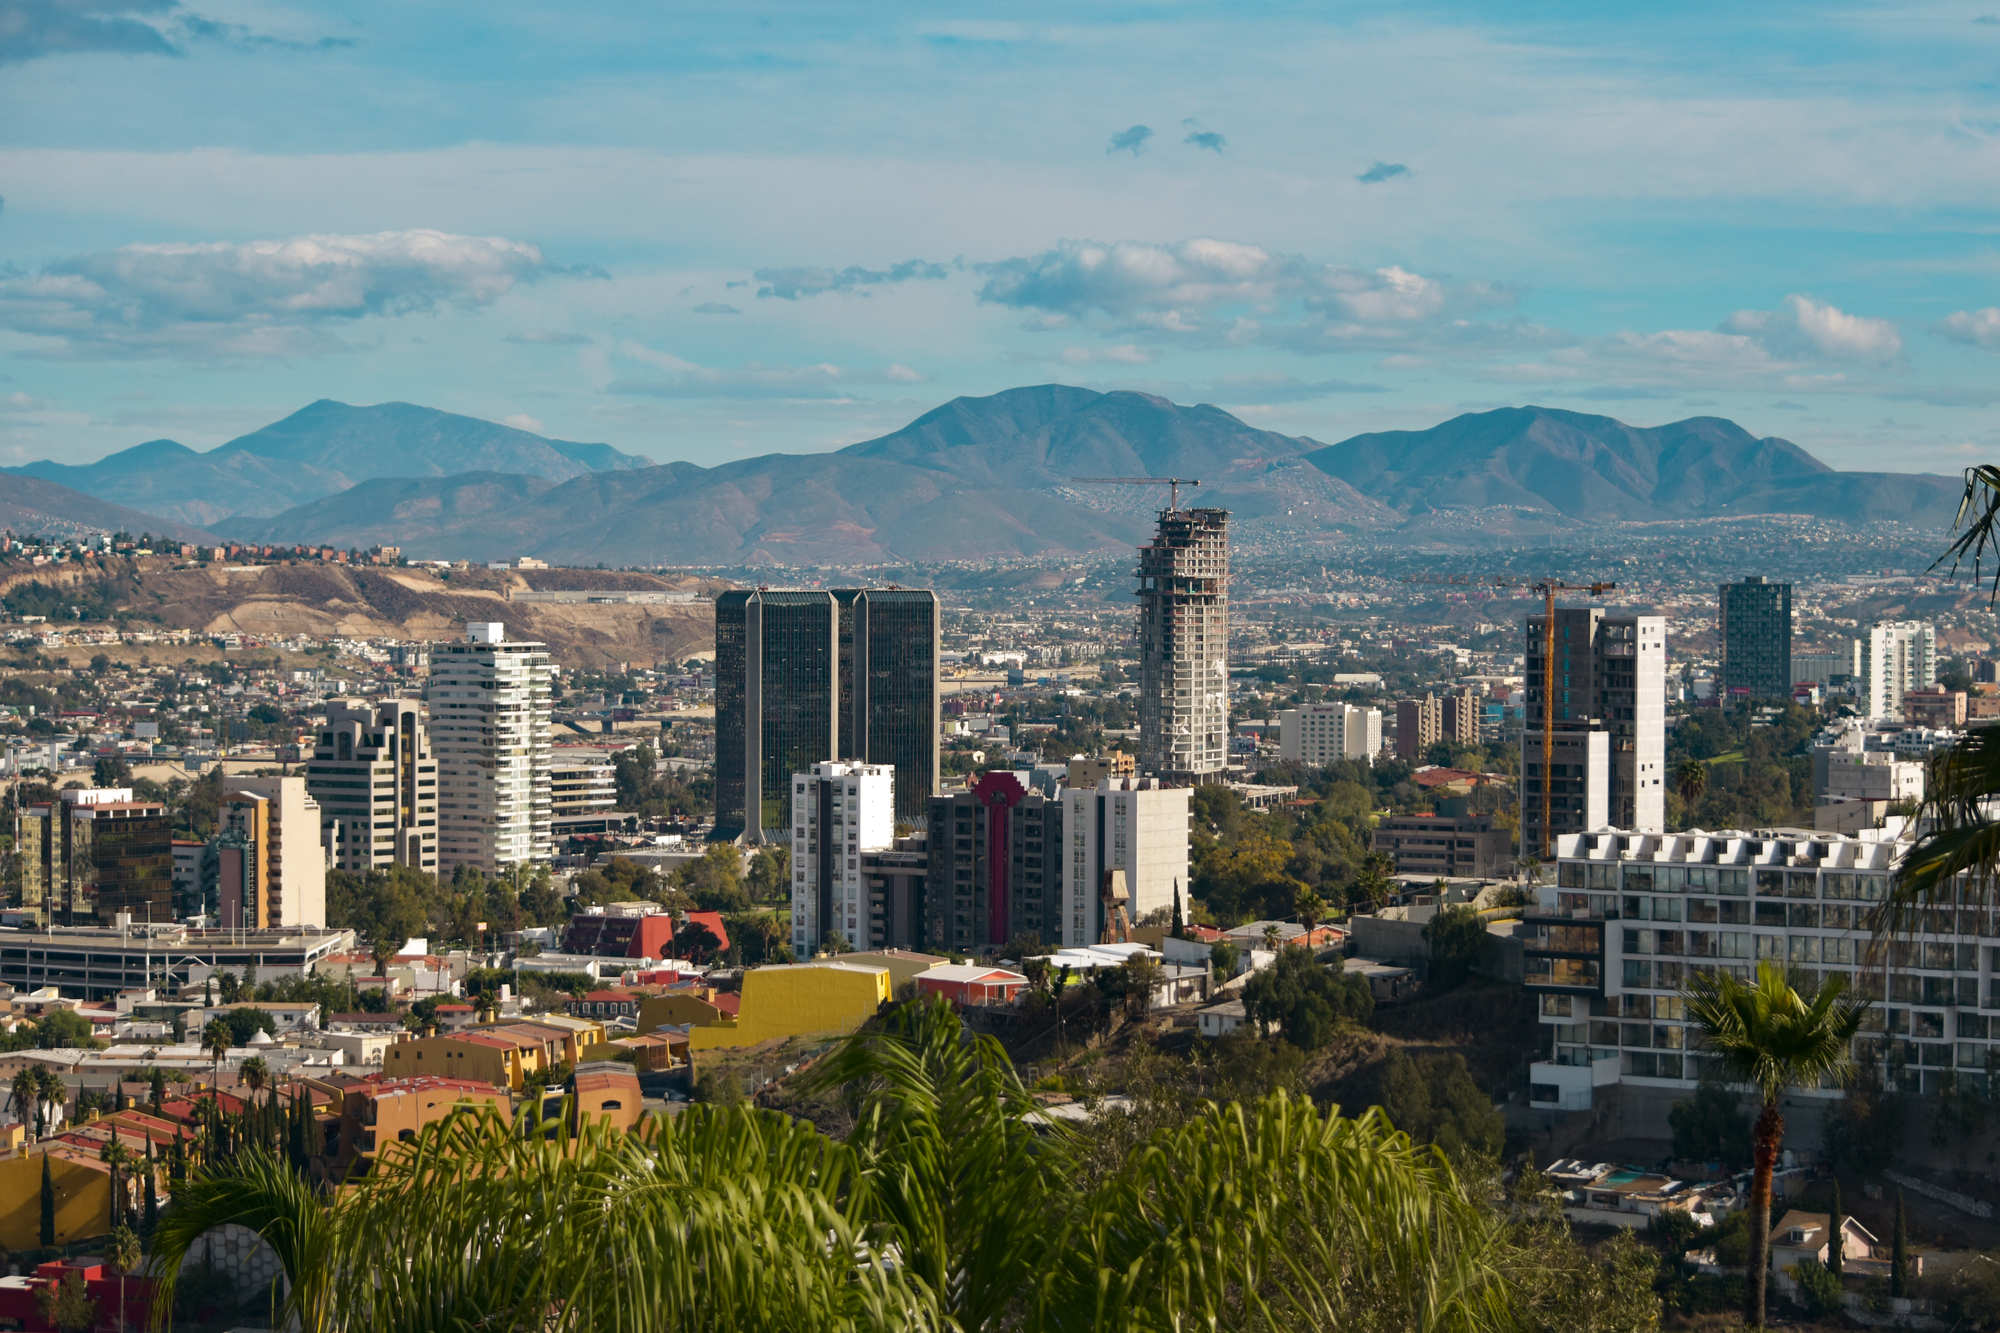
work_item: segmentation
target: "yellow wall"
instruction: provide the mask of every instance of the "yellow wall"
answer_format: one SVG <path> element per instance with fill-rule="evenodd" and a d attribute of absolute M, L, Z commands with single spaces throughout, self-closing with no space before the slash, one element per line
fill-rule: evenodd
<path fill-rule="evenodd" d="M 384 1077 L 403 1078 L 426 1076 L 460 1078 L 519 1090 L 522 1082 L 522 1064 L 518 1053 L 471 1042 L 459 1041 L 449 1036 L 413 1039 L 392 1044 L 384 1050 Z"/>
<path fill-rule="evenodd" d="M 66 1245 L 108 1232 L 111 1188 L 108 1172 L 58 1158 L 50 1159 L 51 1173 L 57 1199 L 55 1244 Z M 42 1154 L 0 1160 L 0 1245 L 13 1252 L 40 1248 Z"/>
<path fill-rule="evenodd" d="M 676 992 L 648 997 L 642 1002 L 637 1018 L 637 1031 L 642 1035 L 663 1026 L 708 1026 L 724 1021 L 726 1016 L 722 1010 L 691 992 Z"/>
<path fill-rule="evenodd" d="M 739 1016 L 734 1023 L 692 1028 L 689 1035 L 693 1050 L 750 1046 L 775 1037 L 845 1035 L 854 1031 L 891 998 L 889 970 L 879 967 L 795 965 L 758 968 L 745 974 Z"/>

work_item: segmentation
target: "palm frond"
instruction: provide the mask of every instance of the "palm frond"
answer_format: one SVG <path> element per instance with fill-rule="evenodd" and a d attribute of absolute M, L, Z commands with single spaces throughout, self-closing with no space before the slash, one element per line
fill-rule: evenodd
<path fill-rule="evenodd" d="M 1878 940 L 1934 928 L 1932 913 L 1966 906 L 1989 908 L 2000 902 L 2000 820 L 1994 817 L 1995 802 L 2000 802 L 2000 729 L 1984 728 L 1970 732 L 1958 745 L 1932 756 L 1926 776 L 1926 793 L 1919 821 L 1922 832 L 1896 872 L 1889 897 L 1871 915 L 1870 922 Z"/>
<path fill-rule="evenodd" d="M 1947 577 L 1955 577 L 1963 563 L 1971 561 L 1975 586 L 1981 579 L 1983 561 L 1990 552 L 2000 563 L 2000 467 L 1983 465 L 1966 469 L 1964 476 L 1964 491 L 1953 524 L 1954 529 L 1962 526 L 1964 530 L 1930 568 L 1935 569 L 1949 559 L 1952 565 Z M 1991 600 L 2000 599 L 2000 564 L 1996 564 Z"/>
<path fill-rule="evenodd" d="M 1697 1047 L 1718 1057 L 1731 1078 L 1754 1086 L 1766 1103 L 1776 1101 L 1786 1087 L 1817 1086 L 1829 1077 L 1843 1077 L 1851 1067 L 1851 1043 L 1862 1022 L 1870 1002 L 1847 994 L 1844 976 L 1833 975 L 1809 997 L 1802 996 L 1789 982 L 1782 967 L 1768 959 L 1759 964 L 1754 982 L 1747 984 L 1726 973 L 1697 973 L 1684 991 L 1687 1016 L 1698 1029 Z"/>
<path fill-rule="evenodd" d="M 281 1318 L 297 1321 L 302 1333 L 326 1333 L 335 1328 L 333 1261 L 338 1224 L 338 1202 L 325 1199 L 274 1156 L 254 1147 L 245 1150 L 223 1168 L 206 1170 L 174 1190 L 173 1205 L 158 1224 L 148 1265 L 156 1280 L 149 1322 L 156 1330 L 170 1321 L 175 1290 L 182 1265 L 208 1230 L 227 1222 L 250 1228 L 272 1246 L 283 1268 L 289 1289 Z"/>

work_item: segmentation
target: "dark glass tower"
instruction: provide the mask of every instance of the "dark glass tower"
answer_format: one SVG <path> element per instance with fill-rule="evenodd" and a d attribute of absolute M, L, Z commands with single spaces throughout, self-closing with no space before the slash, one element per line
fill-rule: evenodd
<path fill-rule="evenodd" d="M 838 642 L 840 617 L 834 597 L 828 592 L 756 590 L 731 590 L 718 595 L 716 613 L 716 721 L 717 817 L 715 837 L 762 841 L 766 831 L 784 837 L 789 827 L 790 777 L 836 755 L 838 739 Z"/>
<path fill-rule="evenodd" d="M 1718 585 L 1718 593 L 1722 698 L 1785 699 L 1791 695 L 1792 587 L 1787 583 L 1769 583 L 1761 576 L 1748 576 L 1740 583 Z"/>
<path fill-rule="evenodd" d="M 938 685 L 939 625 L 937 597 L 931 590 L 869 589 L 833 591 L 841 608 L 840 655 L 840 758 L 893 766 L 896 821 L 920 825 L 927 822 L 930 799 L 938 784 L 940 723 Z"/>

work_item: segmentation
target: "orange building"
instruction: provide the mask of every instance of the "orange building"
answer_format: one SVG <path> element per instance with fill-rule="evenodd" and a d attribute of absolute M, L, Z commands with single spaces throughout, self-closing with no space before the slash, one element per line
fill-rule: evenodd
<path fill-rule="evenodd" d="M 336 1180 L 367 1173 L 383 1144 L 414 1139 L 424 1127 L 466 1109 L 489 1107 L 504 1121 L 512 1120 L 512 1097 L 505 1089 L 469 1080 L 445 1077 L 421 1077 L 389 1080 L 349 1089 L 343 1102 Z"/>
<path fill-rule="evenodd" d="M 573 1079 L 575 1116 L 578 1125 L 601 1121 L 618 1130 L 628 1131 L 636 1127 L 642 1116 L 640 1085 L 634 1067 L 616 1061 L 592 1061 L 578 1068 Z"/>

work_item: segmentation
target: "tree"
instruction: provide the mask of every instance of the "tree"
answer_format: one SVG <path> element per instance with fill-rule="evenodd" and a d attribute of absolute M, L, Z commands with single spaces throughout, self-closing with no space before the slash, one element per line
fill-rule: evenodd
<path fill-rule="evenodd" d="M 1428 1054 L 1413 1060 L 1400 1050 L 1392 1052 L 1382 1079 L 1381 1105 L 1391 1121 L 1418 1141 L 1434 1144 L 1456 1160 L 1476 1155 L 1497 1159 L 1505 1138 L 1505 1124 L 1500 1112 L 1473 1080 L 1462 1056 L 1455 1054 Z"/>
<path fill-rule="evenodd" d="M 1431 977 L 1446 988 L 1455 988 L 1467 979 L 1485 944 L 1486 926 L 1473 908 L 1463 903 L 1442 908 L 1423 928 L 1422 937 L 1429 946 L 1431 958 Z"/>
<path fill-rule="evenodd" d="M 45 1015 L 36 1025 L 36 1046 L 41 1049 L 88 1048 L 94 1045 L 93 1028 L 89 1020 L 72 1009 L 55 1009 Z"/>
<path fill-rule="evenodd" d="M 1907 1298 L 1910 1294 L 1910 1270 L 1906 1208 L 1903 1193 L 1899 1189 L 1892 1238 L 1892 1250 L 1890 1280 L 1890 1295 L 1896 1298 Z"/>
<path fill-rule="evenodd" d="M 1754 1329 L 1765 1325 L 1772 1178 L 1782 1144 L 1784 1123 L 1779 1103 L 1787 1088 L 1818 1085 L 1828 1078 L 1845 1078 L 1850 1070 L 1849 1047 L 1868 1009 L 1866 1001 L 1846 998 L 1844 976 L 1835 972 L 1808 1000 L 1789 985 L 1782 967 L 1770 959 L 1759 964 L 1755 982 L 1748 985 L 1725 973 L 1696 973 L 1685 991 L 1687 1016 L 1699 1033 L 1699 1045 L 1717 1058 L 1730 1078 L 1749 1084 L 1762 1100 L 1753 1131 L 1752 1182 L 1749 1217 L 1751 1247 L 1746 1285 L 1745 1320 Z"/>
<path fill-rule="evenodd" d="M 67 1086 L 61 1075 L 51 1068 L 43 1067 L 37 1071 L 40 1086 L 38 1098 L 45 1110 L 45 1118 L 52 1128 L 65 1117 L 64 1111 L 68 1096 Z"/>
<path fill-rule="evenodd" d="M 253 1106 L 256 1095 L 264 1091 L 270 1080 L 270 1065 L 260 1056 L 252 1056 L 243 1061 L 239 1069 L 239 1081 L 250 1090 Z"/>
<path fill-rule="evenodd" d="M 1236 945 L 1230 940 L 1222 939 L 1210 944 L 1210 964 L 1214 977 L 1219 981 L 1226 981 L 1235 976 L 1237 969 L 1240 964 L 1240 953 Z"/>
<path fill-rule="evenodd" d="M 129 787 L 133 780 L 132 770 L 123 758 L 107 755 L 96 760 L 93 772 L 93 785 L 98 788 L 112 788 Z"/>
<path fill-rule="evenodd" d="M 1371 852 L 1364 859 L 1360 870 L 1350 888 L 1349 900 L 1353 905 L 1372 909 L 1386 903 L 1393 888 L 1393 862 L 1385 853 Z"/>
<path fill-rule="evenodd" d="M 1154 997 L 1164 979 L 1164 969 L 1159 960 L 1146 953 L 1135 953 L 1124 960 L 1123 969 L 1126 973 L 1126 997 L 1128 1012 L 1133 1009 L 1142 1017 L 1151 1011 Z"/>
<path fill-rule="evenodd" d="M 39 1243 L 44 1248 L 52 1248 L 56 1242 L 56 1198 L 49 1158 L 45 1151 L 43 1155 L 43 1165 L 40 1195 L 40 1210 Z"/>
<path fill-rule="evenodd" d="M 1829 1224 L 1829 1246 L 1826 1266 L 1837 1284 L 1844 1275 L 1844 1230 L 1847 1219 L 1843 1208 L 1839 1181 L 1836 1175 L 1832 1182 L 1832 1199 Z"/>
<path fill-rule="evenodd" d="M 158 1116 L 163 1108 L 166 1092 L 166 1077 L 164 1071 L 157 1067 L 151 1071 L 149 1100 L 153 1113 Z"/>
<path fill-rule="evenodd" d="M 718 842 L 709 845 L 702 857 L 676 869 L 670 879 L 674 888 L 689 895 L 701 910 L 738 912 L 748 910 L 752 905 L 743 883 L 741 851 L 734 844 Z"/>
<path fill-rule="evenodd" d="M 38 1067 L 24 1065 L 16 1071 L 10 1085 L 13 1111 L 23 1124 L 31 1137 L 39 1137 L 41 1112 L 39 1095 L 41 1084 Z"/>
<path fill-rule="evenodd" d="M 1307 890 L 1298 895 L 1294 904 L 1294 912 L 1309 935 L 1314 928 L 1327 914 L 1327 903 L 1318 893 Z"/>
<path fill-rule="evenodd" d="M 1365 979 L 1344 975 L 1338 959 L 1323 967 L 1307 949 L 1294 945 L 1284 948 L 1273 965 L 1254 974 L 1244 988 L 1244 1001 L 1248 1014 L 1264 1029 L 1277 1024 L 1282 1039 L 1304 1051 L 1318 1050 L 1329 1041 L 1341 1020 L 1363 1021 L 1373 1012 L 1373 997 Z"/>
<path fill-rule="evenodd" d="M 1814 1319 L 1823 1319 L 1841 1313 L 1844 1309 L 1845 1294 L 1840 1276 L 1827 1265 L 1813 1259 L 1806 1259 L 1794 1266 L 1793 1274 L 1798 1290 L 1799 1302 Z"/>
<path fill-rule="evenodd" d="M 212 1090 L 219 1094 L 219 1066 L 221 1059 L 225 1058 L 234 1043 L 233 1035 L 230 1024 L 220 1019 L 211 1019 L 203 1027 L 201 1041 L 201 1049 L 212 1056 Z"/>
<path fill-rule="evenodd" d="M 158 1166 L 150 1136 L 146 1148 L 141 1235 L 150 1238 L 156 1230 L 159 1217 L 157 1183 Z"/>
<path fill-rule="evenodd" d="M 121 1333 L 125 1325 L 126 1288 L 125 1277 L 141 1263 L 142 1253 L 139 1238 L 130 1228 L 120 1225 L 113 1230 L 104 1251 L 104 1258 L 119 1276 L 119 1297 L 118 1322 Z"/>
<path fill-rule="evenodd" d="M 1186 938 L 1179 885 L 1176 879 L 1173 887 L 1172 910 L 1170 929 L 1171 938 L 1180 939 Z"/>
<path fill-rule="evenodd" d="M 1690 757 L 1682 760 L 1676 767 L 1674 778 L 1675 786 L 1684 802 L 1691 807 L 1708 788 L 1710 775 L 1709 765 L 1701 759 Z"/>
<path fill-rule="evenodd" d="M 37 1291 L 37 1305 L 44 1320 L 61 1333 L 88 1333 L 98 1325 L 97 1303 L 89 1298 L 81 1272 L 70 1268 L 60 1280 L 49 1284 Z"/>
<path fill-rule="evenodd" d="M 1693 1097 L 1673 1104 L 1668 1113 L 1675 1159 L 1688 1162 L 1718 1162 L 1731 1167 L 1751 1160 L 1751 1120 L 1742 1110 L 1735 1095 L 1718 1083 L 1705 1081 L 1699 1084 Z"/>

